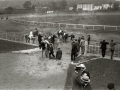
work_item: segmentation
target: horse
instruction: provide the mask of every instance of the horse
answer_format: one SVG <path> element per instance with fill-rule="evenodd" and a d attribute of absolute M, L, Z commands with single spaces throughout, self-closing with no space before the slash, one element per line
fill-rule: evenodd
<path fill-rule="evenodd" d="M 34 37 L 30 38 L 29 35 L 25 35 L 25 37 L 26 43 L 30 43 L 30 39 L 31 40 L 33 41 L 33 45 L 34 44 L 36 37 Z"/>

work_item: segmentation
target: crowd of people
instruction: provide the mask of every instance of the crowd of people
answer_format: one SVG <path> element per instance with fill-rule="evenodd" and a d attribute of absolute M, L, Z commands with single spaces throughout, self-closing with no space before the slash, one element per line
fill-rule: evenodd
<path fill-rule="evenodd" d="M 61 27 L 59 30 L 56 34 L 52 34 L 50 33 L 48 34 L 44 34 L 44 35 L 40 32 L 39 32 L 37 28 L 36 28 L 34 32 L 32 31 L 30 31 L 30 33 L 28 37 L 31 39 L 32 39 L 32 38 L 37 36 L 38 38 L 39 48 L 42 49 L 42 57 L 44 57 L 45 55 L 46 58 L 60 60 L 62 59 L 62 49 L 60 48 L 60 44 L 61 42 L 66 43 L 68 38 L 70 37 L 71 43 L 71 64 L 73 64 L 76 59 L 76 57 L 83 55 L 81 56 L 86 56 L 88 47 L 90 45 L 91 37 L 89 34 L 87 37 L 82 36 L 77 38 L 76 38 L 74 34 L 72 32 L 71 35 L 68 34 L 66 28 L 64 31 Z M 88 90 L 93 90 L 91 89 L 90 80 L 90 75 L 88 71 L 86 71 L 86 67 L 85 64 L 81 63 L 80 63 L 75 66 L 75 69 L 72 75 L 72 90 L 76 90 L 80 89 L 79 90 L 83 89 Z M 110 43 L 109 43 L 104 40 L 101 43 L 100 41 L 101 47 L 102 57 L 105 57 L 107 46 L 109 44 L 110 44 L 111 58 L 112 60 L 113 58 L 113 56 L 115 48 L 116 43 L 114 43 L 112 39 Z M 113 84 L 109 84 L 107 85 L 108 89 L 112 87 L 110 86 L 113 86 Z M 56 48 L 56 53 L 54 53 L 54 52 Z M 115 90 L 114 88 L 113 90 Z"/>
<path fill-rule="evenodd" d="M 45 52 L 49 52 L 50 49 L 51 51 L 52 52 L 48 55 L 55 57 L 54 52 L 54 48 L 56 48 L 56 50 L 59 46 L 59 50 L 60 49 L 59 45 L 61 41 L 61 38 L 62 38 L 62 42 L 65 43 L 66 43 L 69 37 L 70 37 L 71 41 L 72 41 L 71 46 L 71 62 L 74 62 L 77 56 L 83 55 L 86 56 L 87 54 L 88 49 L 88 45 L 90 45 L 91 37 L 89 34 L 87 37 L 82 36 L 77 39 L 73 33 L 70 34 L 70 36 L 67 32 L 66 27 L 63 31 L 63 28 L 60 27 L 59 31 L 56 34 L 42 35 L 42 33 L 37 30 L 37 29 L 36 27 L 34 31 L 32 30 L 31 30 L 29 35 L 27 36 L 26 34 L 25 38 L 27 38 L 26 41 L 26 42 L 30 42 L 30 40 L 33 40 L 33 44 L 35 40 L 36 35 L 38 38 L 38 40 L 40 49 L 42 48 L 44 53 L 45 50 Z M 101 46 L 100 48 L 101 50 L 102 57 L 105 57 L 106 53 L 107 46 L 109 43 L 104 40 L 100 42 Z M 114 52 L 115 50 L 115 45 L 117 44 L 112 41 L 114 40 L 111 40 L 110 45 L 110 53 L 111 51 L 110 59 L 113 59 Z M 51 46 L 51 49 L 53 46 L 53 50 L 48 48 Z M 48 56 L 46 53 L 46 57 Z M 47 46 L 47 51 L 46 49 Z M 59 36 L 63 36 L 61 37 Z M 45 42 L 45 46 L 44 44 Z"/>

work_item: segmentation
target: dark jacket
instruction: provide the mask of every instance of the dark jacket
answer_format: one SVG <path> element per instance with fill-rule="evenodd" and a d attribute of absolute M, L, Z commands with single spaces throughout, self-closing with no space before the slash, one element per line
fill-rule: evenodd
<path fill-rule="evenodd" d="M 101 46 L 101 50 L 102 49 L 106 50 L 106 45 L 110 43 L 102 41 L 101 43 L 100 41 Z"/>
<path fill-rule="evenodd" d="M 50 53 L 53 53 L 54 52 L 53 47 L 54 46 L 50 46 L 49 49 Z"/>
<path fill-rule="evenodd" d="M 72 46 L 72 53 L 77 53 L 79 49 L 78 46 L 78 44 L 77 43 L 73 43 Z"/>
<path fill-rule="evenodd" d="M 71 39 L 75 38 L 75 37 L 72 33 L 71 38 Z"/>
<path fill-rule="evenodd" d="M 40 33 L 38 36 L 38 41 L 41 42 L 42 41 L 42 37 L 43 37 Z"/>
<path fill-rule="evenodd" d="M 78 75 L 76 72 L 73 72 L 72 75 L 72 90 L 83 90 L 83 86 L 78 83 L 76 79 L 77 79 Z"/>
<path fill-rule="evenodd" d="M 41 43 L 42 50 L 45 50 L 46 46 L 45 48 L 45 44 L 46 43 L 42 42 Z"/>
<path fill-rule="evenodd" d="M 61 59 L 62 57 L 62 51 L 60 50 L 59 49 L 56 53 L 56 59 Z"/>

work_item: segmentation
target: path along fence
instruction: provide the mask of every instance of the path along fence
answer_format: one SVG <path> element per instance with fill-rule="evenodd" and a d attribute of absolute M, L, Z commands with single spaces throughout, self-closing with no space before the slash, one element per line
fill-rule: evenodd
<path fill-rule="evenodd" d="M 61 27 L 69 29 L 75 28 L 73 29 L 82 29 L 95 30 L 120 30 L 120 26 L 116 26 L 102 25 L 92 25 L 78 24 L 74 24 L 64 23 L 60 23 L 54 22 L 56 23 L 52 22 L 44 22 L 30 21 L 15 19 L 12 20 L 20 24 L 34 25 L 39 25 L 37 26 L 44 27 L 57 28 Z"/>
<path fill-rule="evenodd" d="M 11 32 L 11 33 L 0 32 L 0 39 L 12 41 L 16 42 L 20 42 L 21 43 L 33 45 L 32 42 L 28 43 L 26 43 L 25 36 L 26 35 Z M 89 44 L 87 53 L 90 53 L 94 55 L 100 55 L 101 54 L 100 43 L 99 42 L 91 41 L 90 46 Z M 116 45 L 115 50 L 114 57 L 116 57 L 120 58 L 120 45 Z M 106 55 L 110 56 L 110 50 L 109 45 L 108 45 L 106 53 Z M 38 45 L 38 40 L 36 37 L 35 42 L 35 43 L 33 44 Z"/>

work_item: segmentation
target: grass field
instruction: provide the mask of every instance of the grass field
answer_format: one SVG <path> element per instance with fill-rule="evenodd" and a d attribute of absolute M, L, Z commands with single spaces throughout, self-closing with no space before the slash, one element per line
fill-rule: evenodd
<path fill-rule="evenodd" d="M 91 83 L 90 83 L 92 87 L 92 90 L 108 90 L 106 86 L 107 86 L 107 84 L 112 82 L 113 84 L 114 82 L 117 89 L 118 90 L 119 90 L 120 86 L 120 74 L 119 76 L 120 72 L 119 73 L 120 69 L 120 66 L 119 68 L 120 63 L 119 61 L 115 61 L 107 59 L 101 59 L 103 58 L 87 62 L 85 64 L 87 68 L 87 71 L 89 71 L 91 78 Z M 73 67 L 75 66 L 71 65 L 70 64 L 68 71 L 68 76 L 66 84 L 65 90 L 69 90 L 69 86 L 71 86 L 71 82 L 72 72 L 74 72 L 74 68 Z"/>
<path fill-rule="evenodd" d="M 58 16 L 60 15 L 52 17 L 47 17 L 47 16 L 40 18 L 42 17 L 37 18 L 39 17 L 28 18 L 30 17 L 26 18 L 19 18 L 21 19 L 31 21 L 47 22 L 53 22 L 66 23 L 79 24 L 83 24 L 98 25 L 109 25 L 116 26 L 120 26 L 120 20 L 117 18 L 120 18 L 120 15 L 113 15 L 115 16 L 111 15 L 96 15 L 90 14 L 92 15 L 77 16 Z"/>
<path fill-rule="evenodd" d="M 0 40 L 0 53 L 4 53 L 13 51 L 22 50 L 34 48 L 37 46 L 33 46 L 24 44 L 16 43 L 8 41 Z"/>

